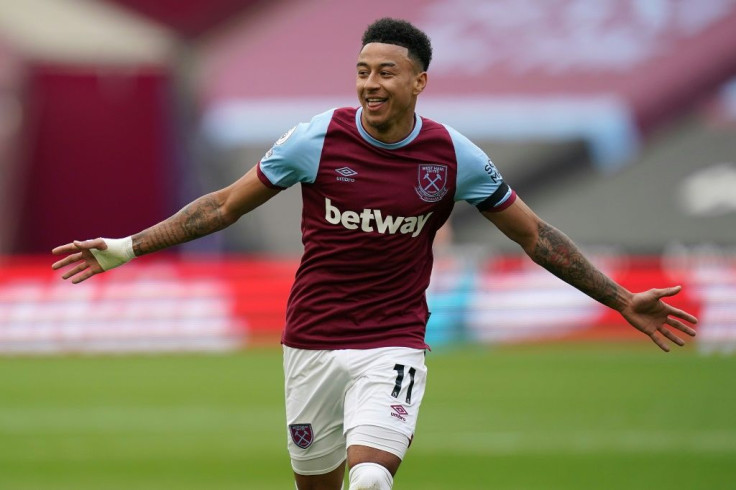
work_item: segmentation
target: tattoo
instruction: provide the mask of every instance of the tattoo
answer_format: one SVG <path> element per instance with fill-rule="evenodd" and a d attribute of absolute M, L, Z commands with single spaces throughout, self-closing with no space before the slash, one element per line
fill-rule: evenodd
<path fill-rule="evenodd" d="M 211 194 L 207 194 L 194 201 L 169 218 L 133 236 L 133 248 L 136 256 L 147 254 L 175 245 L 180 244 L 207 235 L 225 228 L 232 223 L 223 216 L 218 200 Z"/>
<path fill-rule="evenodd" d="M 619 286 L 589 262 L 573 242 L 563 233 L 543 221 L 538 228 L 538 240 L 534 249 L 530 255 L 533 260 L 559 278 L 580 290 L 599 302 L 616 310 L 620 310 L 624 304 L 623 292 Z"/>

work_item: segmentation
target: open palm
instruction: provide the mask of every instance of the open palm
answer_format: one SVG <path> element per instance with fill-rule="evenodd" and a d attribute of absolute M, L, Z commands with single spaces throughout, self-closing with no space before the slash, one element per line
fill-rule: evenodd
<path fill-rule="evenodd" d="M 107 245 L 102 237 L 93 240 L 79 241 L 75 241 L 55 248 L 51 251 L 55 255 L 60 255 L 67 254 L 67 256 L 51 265 L 53 269 L 57 270 L 71 264 L 75 264 L 75 266 L 64 273 L 62 277 L 64 280 L 72 278 L 72 283 L 76 284 L 104 271 L 98 261 L 92 253 L 90 249 L 107 250 Z"/>
<path fill-rule="evenodd" d="M 662 350 L 669 352 L 669 345 L 664 338 L 681 347 L 685 342 L 670 330 L 676 329 L 690 336 L 695 336 L 695 330 L 685 324 L 681 320 L 694 324 L 698 323 L 696 317 L 682 310 L 675 308 L 664 302 L 661 298 L 673 296 L 681 290 L 681 286 L 662 289 L 653 289 L 643 292 L 634 294 L 630 305 L 621 312 L 625 319 L 633 326 L 651 338 Z"/>

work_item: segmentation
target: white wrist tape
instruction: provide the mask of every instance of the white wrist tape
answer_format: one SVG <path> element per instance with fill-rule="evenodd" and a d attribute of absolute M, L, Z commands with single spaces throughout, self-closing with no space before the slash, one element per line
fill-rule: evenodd
<path fill-rule="evenodd" d="M 104 271 L 117 267 L 126 263 L 135 258 L 132 241 L 132 235 L 125 238 L 117 239 L 103 238 L 107 246 L 107 250 L 101 250 L 93 248 L 89 249 Z"/>

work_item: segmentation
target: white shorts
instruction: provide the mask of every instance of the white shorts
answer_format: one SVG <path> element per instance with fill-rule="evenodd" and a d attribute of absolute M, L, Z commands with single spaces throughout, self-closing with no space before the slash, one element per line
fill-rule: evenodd
<path fill-rule="evenodd" d="M 401 347 L 339 350 L 303 350 L 284 346 L 284 364 L 288 447 L 294 471 L 305 475 L 326 473 L 338 467 L 346 459 L 346 449 L 351 443 L 365 445 L 393 453 L 402 459 L 415 431 L 418 412 L 425 391 L 427 371 L 424 361 L 424 350 Z"/>

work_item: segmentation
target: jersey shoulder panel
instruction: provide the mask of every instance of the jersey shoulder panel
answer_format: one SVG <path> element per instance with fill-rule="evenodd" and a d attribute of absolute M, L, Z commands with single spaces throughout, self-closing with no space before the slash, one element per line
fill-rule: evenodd
<path fill-rule="evenodd" d="M 455 201 L 464 200 L 474 206 L 487 205 L 491 207 L 504 204 L 514 193 L 504 181 L 502 176 L 486 153 L 466 137 L 452 127 L 445 125 L 454 145 L 458 166 L 457 173 Z M 488 201 L 493 195 L 493 202 Z"/>
<path fill-rule="evenodd" d="M 335 108 L 315 116 L 309 123 L 301 123 L 292 128 L 279 138 L 259 162 L 259 169 L 273 187 L 287 188 L 297 183 L 309 183 L 314 182 L 319 166 L 320 159 L 327 129 L 332 119 Z"/>
<path fill-rule="evenodd" d="M 356 115 L 358 112 L 357 108 L 344 107 L 334 109 L 333 114 L 333 121 L 341 124 L 344 126 L 349 127 L 353 129 L 357 129 L 355 127 Z"/>

